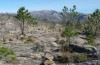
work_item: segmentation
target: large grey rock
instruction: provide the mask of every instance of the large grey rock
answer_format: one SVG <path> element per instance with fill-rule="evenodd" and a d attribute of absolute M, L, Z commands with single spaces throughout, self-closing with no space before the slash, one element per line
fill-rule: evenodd
<path fill-rule="evenodd" d="M 93 52 L 97 53 L 97 48 L 94 46 L 88 45 L 84 45 L 83 47 L 91 51 L 95 51 Z"/>
<path fill-rule="evenodd" d="M 73 50 L 74 52 L 83 53 L 97 53 L 97 48 L 93 46 L 89 45 L 84 45 L 74 44 L 70 44 L 70 46 Z"/>

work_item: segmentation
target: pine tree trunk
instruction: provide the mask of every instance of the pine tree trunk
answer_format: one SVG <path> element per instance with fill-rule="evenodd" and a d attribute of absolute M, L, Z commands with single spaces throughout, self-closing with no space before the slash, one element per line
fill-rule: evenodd
<path fill-rule="evenodd" d="M 95 33 L 95 37 L 97 34 L 97 28 L 96 26 Z"/>
<path fill-rule="evenodd" d="M 22 24 L 21 34 L 24 35 L 24 19 L 23 17 Z"/>
<path fill-rule="evenodd" d="M 70 41 L 70 37 L 67 38 L 68 42 L 68 48 L 69 48 Z M 69 51 L 70 50 L 68 50 L 68 51 Z"/>

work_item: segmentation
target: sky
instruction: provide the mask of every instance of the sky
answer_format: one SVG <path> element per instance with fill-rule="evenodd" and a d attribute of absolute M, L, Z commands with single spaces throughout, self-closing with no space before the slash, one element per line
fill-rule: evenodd
<path fill-rule="evenodd" d="M 81 13 L 92 13 L 92 12 L 96 10 L 94 9 L 100 9 L 100 0 L 0 0 L 0 12 L 5 12 L 16 13 L 19 8 L 23 6 L 30 11 L 34 11 L 45 10 L 49 10 L 62 11 L 63 6 L 67 6 L 68 8 L 72 8 L 73 5 L 76 5 L 77 7 L 77 11 Z"/>

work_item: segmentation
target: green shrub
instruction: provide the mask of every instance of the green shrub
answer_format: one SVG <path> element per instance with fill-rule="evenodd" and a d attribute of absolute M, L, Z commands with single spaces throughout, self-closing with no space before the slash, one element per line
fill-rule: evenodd
<path fill-rule="evenodd" d="M 83 54 L 81 55 L 77 55 L 73 56 L 74 62 L 83 62 L 87 60 L 87 56 Z"/>
<path fill-rule="evenodd" d="M 5 57 L 4 61 L 7 63 L 15 61 L 17 59 L 16 55 L 12 54 L 14 55 L 9 55 L 6 57 Z"/>
<path fill-rule="evenodd" d="M 11 57 L 11 61 L 15 61 L 17 59 L 16 55 L 12 55 Z"/>
<path fill-rule="evenodd" d="M 11 55 L 15 53 L 13 51 L 8 49 L 9 48 L 4 47 L 0 47 L 0 54 L 6 56 L 11 54 Z"/>
<path fill-rule="evenodd" d="M 96 37 L 95 36 L 93 33 L 94 32 L 89 32 L 88 36 L 87 34 L 86 37 L 88 46 L 89 45 L 96 46 L 96 45 L 94 41 Z"/>
<path fill-rule="evenodd" d="M 0 61 L 2 58 L 2 56 L 0 56 Z"/>
<path fill-rule="evenodd" d="M 95 40 L 89 39 L 87 41 L 88 46 L 89 45 L 96 46 L 95 42 L 93 41 Z"/>
<path fill-rule="evenodd" d="M 13 61 L 16 60 L 16 56 L 13 51 L 5 47 L 1 46 L 0 47 L 0 56 L 1 54 L 0 59 L 1 61 L 2 59 L 6 61 L 7 60 L 9 59 L 9 61 Z"/>

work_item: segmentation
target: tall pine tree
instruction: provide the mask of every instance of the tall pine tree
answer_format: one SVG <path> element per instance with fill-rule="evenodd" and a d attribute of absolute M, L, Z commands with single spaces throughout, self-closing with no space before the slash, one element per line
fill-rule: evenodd
<path fill-rule="evenodd" d="M 22 7 L 18 9 L 16 17 L 20 22 L 21 35 L 25 35 L 24 30 L 25 22 L 29 22 L 34 23 L 35 21 L 34 20 L 36 19 L 32 18 L 32 17 L 28 11 L 28 10 L 25 9 L 25 7 Z"/>

